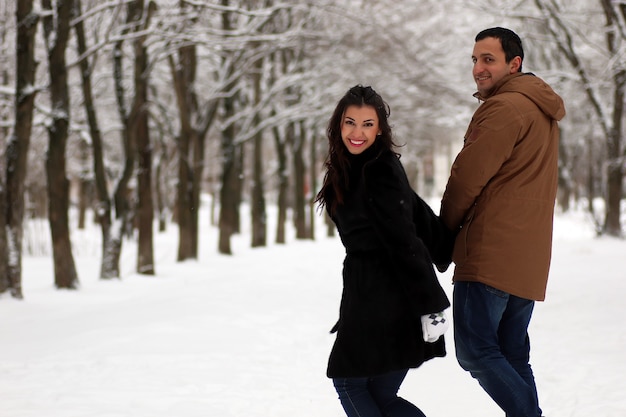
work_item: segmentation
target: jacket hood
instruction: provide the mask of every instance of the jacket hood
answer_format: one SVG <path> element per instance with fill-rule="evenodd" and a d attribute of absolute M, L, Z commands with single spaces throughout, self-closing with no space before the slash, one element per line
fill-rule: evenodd
<path fill-rule="evenodd" d="M 565 107 L 562 98 L 546 83 L 540 78 L 531 73 L 516 73 L 505 77 L 496 84 L 486 97 L 480 96 L 478 92 L 473 95 L 480 100 L 485 101 L 498 94 L 509 92 L 516 92 L 522 94 L 532 101 L 548 116 L 557 121 L 561 120 L 565 115 Z"/>

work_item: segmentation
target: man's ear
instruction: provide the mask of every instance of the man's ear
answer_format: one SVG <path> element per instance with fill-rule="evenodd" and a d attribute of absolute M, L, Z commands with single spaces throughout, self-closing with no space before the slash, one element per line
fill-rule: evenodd
<path fill-rule="evenodd" d="M 510 73 L 512 74 L 518 72 L 519 72 L 519 68 L 520 68 L 522 64 L 522 60 L 520 56 L 516 56 L 510 61 L 509 66 L 510 64 Z"/>

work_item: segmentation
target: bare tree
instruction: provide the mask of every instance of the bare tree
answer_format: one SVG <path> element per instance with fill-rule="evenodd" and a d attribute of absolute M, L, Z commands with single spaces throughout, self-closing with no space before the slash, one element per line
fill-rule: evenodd
<path fill-rule="evenodd" d="M 238 211 L 240 198 L 237 183 L 240 170 L 238 166 L 239 159 L 236 154 L 242 150 L 235 145 L 235 123 L 230 123 L 221 131 L 222 182 L 220 192 L 219 236 L 218 251 L 223 254 L 232 254 L 230 238 L 239 228 L 239 222 Z M 226 89 L 229 93 L 222 101 L 224 119 L 232 118 L 235 113 L 235 85 L 233 80 Z M 222 29 L 226 34 L 233 30 L 232 13 L 228 10 L 229 0 L 221 0 L 221 5 L 225 8 L 221 13 Z M 228 56 L 223 57 L 223 66 L 226 72 L 232 74 L 235 70 L 237 51 L 229 51 Z"/>
<path fill-rule="evenodd" d="M 276 243 L 282 244 L 286 243 L 286 232 L 285 227 L 287 219 L 287 196 L 289 181 L 288 183 L 287 152 L 285 140 L 286 135 L 281 133 L 279 127 L 274 127 L 272 130 L 277 157 L 276 175 L 278 180 L 277 183 L 277 199 L 276 204 L 278 209 L 277 216 Z M 275 110 L 272 111 L 275 115 Z"/>
<path fill-rule="evenodd" d="M 318 138 L 320 134 L 315 124 L 307 128 L 307 131 L 310 132 L 310 154 L 309 158 L 310 162 L 309 169 L 309 178 L 310 184 L 307 195 L 304 196 L 308 199 L 309 219 L 310 229 L 309 234 L 310 239 L 315 240 L 316 238 L 316 232 L 315 234 L 317 213 L 315 200 L 318 187 L 316 178 L 321 169 L 318 163 Z"/>
<path fill-rule="evenodd" d="M 605 24 L 604 33 L 606 45 L 602 55 L 607 59 L 606 65 L 602 70 L 609 74 L 609 86 L 592 83 L 593 71 L 581 56 L 575 40 L 577 30 L 574 24 L 567 21 L 563 12 L 564 8 L 555 0 L 535 0 L 535 4 L 543 14 L 548 29 L 559 50 L 573 68 L 598 121 L 605 138 L 605 147 L 607 155 L 606 172 L 606 208 L 603 232 L 615 236 L 622 236 L 620 217 L 623 192 L 624 162 L 626 155 L 623 145 L 624 100 L 626 88 L 626 64 L 623 58 L 623 50 L 626 43 L 626 5 L 608 0 L 598 0 L 604 15 Z"/>
<path fill-rule="evenodd" d="M 16 21 L 17 30 L 16 49 L 16 71 L 15 118 L 13 133 L 9 139 L 7 152 L 6 177 L 6 193 L 0 194 L 0 213 L 6 213 L 6 217 L 0 214 L 0 230 L 7 230 L 7 234 L 0 233 L 0 276 L 8 278 L 8 282 L 0 282 L 0 291 L 4 291 L 7 283 L 13 297 L 22 298 L 21 273 L 23 227 L 24 215 L 24 183 L 27 166 L 27 155 L 30 142 L 35 98 L 37 92 L 34 87 L 36 65 L 35 56 L 35 39 L 39 17 L 33 10 L 33 0 L 17 2 Z"/>
<path fill-rule="evenodd" d="M 169 119 L 167 111 L 162 103 L 156 106 L 160 111 L 160 115 L 154 116 L 151 120 L 154 125 L 153 131 L 156 135 L 156 142 L 155 181 L 155 196 L 157 208 L 158 222 L 158 232 L 166 232 L 169 217 L 172 213 L 176 217 L 176 210 L 174 207 L 177 201 L 171 197 L 172 191 L 170 172 L 175 170 L 170 169 L 178 155 L 175 144 L 170 139 L 175 136 L 173 127 Z M 152 97 L 158 100 L 159 91 L 152 86 Z"/>
<path fill-rule="evenodd" d="M 156 4 L 150 0 L 146 6 L 143 0 L 135 0 L 128 3 L 128 12 L 129 18 L 137 35 L 133 40 L 134 58 L 134 97 L 131 109 L 131 133 L 137 146 L 138 158 L 137 186 L 138 200 L 137 206 L 138 228 L 138 243 L 137 272 L 146 275 L 155 275 L 153 240 L 154 208 L 152 194 L 152 147 L 148 122 L 149 60 L 147 48 L 145 44 L 147 35 L 140 33 L 149 27 L 151 15 L 156 11 Z"/>
<path fill-rule="evenodd" d="M 259 130 L 254 136 L 253 143 L 253 173 L 251 201 L 251 217 L 252 221 L 251 240 L 251 247 L 257 247 L 266 246 L 267 242 L 267 217 L 265 195 L 265 184 L 263 164 L 263 131 Z M 252 75 L 253 104 L 256 108 L 261 103 L 262 95 L 261 89 L 263 60 L 258 60 Z M 257 126 L 261 123 L 261 115 L 258 111 L 254 117 L 254 125 Z"/>
<path fill-rule="evenodd" d="M 98 122 L 97 113 L 92 87 L 92 75 L 97 59 L 97 55 L 89 56 L 82 14 L 82 0 L 74 0 L 76 9 L 75 14 L 77 19 L 73 27 L 76 33 L 77 49 L 79 56 L 79 65 L 81 77 L 82 97 L 87 121 L 89 128 L 89 134 L 92 152 L 95 191 L 98 203 L 97 204 L 96 216 L 102 232 L 102 255 L 100 273 L 101 278 L 119 277 L 119 267 L 116 262 L 111 264 L 109 255 L 111 251 L 111 235 L 112 219 L 111 208 L 112 204 L 108 189 L 105 168 L 101 129 Z"/>
<path fill-rule="evenodd" d="M 305 184 L 306 168 L 304 154 L 306 143 L 306 132 L 303 128 L 303 122 L 301 121 L 298 123 L 293 123 L 292 127 L 287 129 L 291 136 L 288 139 L 293 152 L 293 161 L 294 167 L 293 171 L 294 179 L 294 208 L 293 219 L 296 231 L 296 239 L 306 239 L 309 237 L 306 212 L 307 206 L 305 196 L 306 182 Z"/>
<path fill-rule="evenodd" d="M 6 291 L 11 287 L 8 272 L 8 258 L 7 235 L 9 231 L 7 227 L 7 218 L 4 213 L 8 215 L 5 184 L 8 186 L 6 179 L 6 165 L 0 163 L 0 206 L 0 230 L 7 230 L 7 234 L 0 232 L 0 294 Z M 5 5 L 0 12 L 0 88 L 9 90 L 9 72 L 7 59 L 10 55 L 9 51 L 14 45 L 8 46 L 7 33 L 10 27 L 11 14 Z M 10 111 L 9 104 L 5 97 L 11 97 L 6 93 L 0 93 L 0 140 L 6 140 L 8 143 L 9 125 L 8 116 Z M 3 149 L 0 155 L 3 159 L 5 154 Z M 22 198 L 22 207 L 23 205 L 23 196 Z"/>
<path fill-rule="evenodd" d="M 49 144 L 46 162 L 46 170 L 48 185 L 48 211 L 52 240 L 55 280 L 56 288 L 76 289 L 78 284 L 78 278 L 71 246 L 68 215 L 69 209 L 69 181 L 66 176 L 66 159 L 65 155 L 68 133 L 70 109 L 67 68 L 65 55 L 69 36 L 71 15 L 73 8 L 73 0 L 53 3 L 49 0 L 42 0 L 42 8 L 48 12 L 44 15 L 43 25 L 48 56 L 48 68 L 50 79 L 49 91 L 51 103 L 51 122 L 48 128 Z"/>
<path fill-rule="evenodd" d="M 120 176 L 114 188 L 113 197 L 113 203 L 115 210 L 114 222 L 111 214 L 107 215 L 106 208 L 110 206 L 106 182 L 104 166 L 104 156 L 98 134 L 93 132 L 98 128 L 93 124 L 95 120 L 89 120 L 92 138 L 94 158 L 94 170 L 96 177 L 96 187 L 99 203 L 103 211 L 99 214 L 103 238 L 102 246 L 103 251 L 100 274 L 101 279 L 120 278 L 120 259 L 124 233 L 130 225 L 132 214 L 132 207 L 130 195 L 130 183 L 133 175 L 137 157 L 135 138 L 131 133 L 132 119 L 126 102 L 124 68 L 123 57 L 124 59 L 123 47 L 126 35 L 131 31 L 132 14 L 127 13 L 126 23 L 113 45 L 112 57 L 114 92 L 119 117 L 122 125 L 121 134 L 123 164 Z M 115 9 L 114 16 L 117 16 L 119 10 Z M 112 224 L 107 226 L 108 221 Z"/>
<path fill-rule="evenodd" d="M 148 61 L 147 52 L 144 44 L 147 35 L 146 30 L 156 9 L 155 4 L 151 1 L 146 9 L 143 2 L 128 2 L 126 10 L 126 22 L 113 47 L 113 76 L 118 113 L 122 124 L 123 166 L 122 173 L 115 188 L 114 195 L 116 227 L 111 228 L 109 243 L 104 249 L 102 278 L 110 278 L 119 277 L 119 262 L 124 232 L 133 228 L 133 205 L 131 180 L 139 159 L 138 186 L 138 199 L 142 200 L 139 217 L 140 241 L 138 248 L 137 272 L 148 275 L 154 274 L 152 235 L 153 209 L 151 191 L 151 152 L 148 131 Z M 126 101 L 126 86 L 124 74 L 124 42 L 131 38 L 134 53 L 133 70 L 133 82 L 134 88 L 130 108 Z"/>
<path fill-rule="evenodd" d="M 201 187 L 204 167 L 205 149 L 205 142 L 207 134 L 214 121 L 219 101 L 211 97 L 207 98 L 204 105 L 197 93 L 196 79 L 198 67 L 197 46 L 193 40 L 185 38 L 181 39 L 176 55 L 172 54 L 168 55 L 168 61 L 171 71 L 178 109 L 180 131 L 177 139 L 178 160 L 177 213 L 179 232 L 178 261 L 182 261 L 189 258 L 197 259 L 198 255 L 199 214 Z M 197 17 L 193 12 L 189 13 L 192 17 L 186 18 L 190 9 L 187 1 L 181 0 L 179 6 L 182 19 L 181 24 L 186 27 L 197 27 Z"/>

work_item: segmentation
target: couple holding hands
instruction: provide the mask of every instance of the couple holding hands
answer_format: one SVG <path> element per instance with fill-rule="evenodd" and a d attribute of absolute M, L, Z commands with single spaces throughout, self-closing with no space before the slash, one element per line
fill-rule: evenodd
<path fill-rule="evenodd" d="M 412 189 L 397 154 L 389 121 L 390 108 L 373 88 L 356 85 L 340 99 L 327 128 L 329 147 L 324 182 L 316 199 L 334 221 L 346 251 L 343 267 L 343 288 L 338 321 L 331 331 L 337 333 L 327 368 L 347 417 L 426 417 L 420 409 L 396 394 L 409 369 L 416 368 L 429 359 L 447 355 L 443 334 L 450 323 L 444 311 L 451 305 L 438 280 L 434 266 L 443 272 L 454 261 L 453 318 L 456 358 L 509 417 L 542 417 L 534 377 L 529 362 L 530 346 L 527 332 L 535 301 L 544 301 L 551 255 L 552 227 L 557 181 L 559 121 L 566 114 L 562 99 L 539 77 L 521 71 L 524 54 L 520 38 L 509 29 L 497 27 L 484 30 L 476 36 L 472 57 L 479 104 L 466 131 L 464 146 L 455 159 L 443 197 L 439 217 Z"/>

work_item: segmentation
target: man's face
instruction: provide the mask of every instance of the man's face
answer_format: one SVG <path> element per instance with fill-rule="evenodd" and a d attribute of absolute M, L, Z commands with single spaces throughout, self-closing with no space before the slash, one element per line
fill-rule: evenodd
<path fill-rule="evenodd" d="M 477 86 L 478 91 L 481 96 L 486 96 L 497 82 L 507 75 L 517 72 L 521 64 L 521 58 L 518 56 L 514 58 L 508 63 L 506 62 L 505 53 L 498 38 L 488 37 L 476 42 L 472 53 L 473 67 L 473 76 Z"/>

